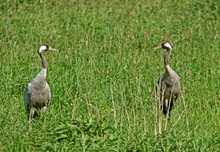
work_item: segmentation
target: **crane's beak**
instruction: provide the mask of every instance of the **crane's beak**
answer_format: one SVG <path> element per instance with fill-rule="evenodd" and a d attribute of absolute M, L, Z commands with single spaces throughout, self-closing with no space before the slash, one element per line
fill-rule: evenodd
<path fill-rule="evenodd" d="M 154 50 L 161 49 L 163 47 L 161 45 L 156 47 L 155 46 Z"/>
<path fill-rule="evenodd" d="M 56 51 L 56 49 L 52 48 L 47 49 L 50 51 Z"/>

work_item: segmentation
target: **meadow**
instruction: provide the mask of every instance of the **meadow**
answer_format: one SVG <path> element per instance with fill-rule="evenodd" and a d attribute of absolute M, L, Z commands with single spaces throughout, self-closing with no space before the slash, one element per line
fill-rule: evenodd
<path fill-rule="evenodd" d="M 125 0 L 91 0 L 87 1 L 81 0 L 50 0 L 42 1 L 20 0 L 16 1 L 8 0 L 1 0 L 0 7 L 0 58 L 0 138 L 0 151 L 133 151 L 220 151 L 220 21 L 220 3 L 216 1 L 202 0 L 187 1 L 183 0 L 169 0 L 165 1 L 159 0 L 135 0 L 131 1 Z M 175 104 L 167 129 L 163 131 L 161 135 L 155 135 L 155 91 L 156 80 L 164 73 L 163 56 L 166 50 L 152 50 L 165 41 L 169 41 L 173 47 L 169 63 L 172 69 L 178 73 L 181 79 L 181 94 Z M 28 130 L 28 123 L 23 102 L 23 94 L 28 82 L 30 82 L 41 69 L 41 62 L 36 50 L 43 43 L 57 49 L 57 51 L 44 53 L 48 63 L 47 81 L 50 85 L 52 92 L 52 101 L 46 113 L 32 120 L 32 130 Z"/>

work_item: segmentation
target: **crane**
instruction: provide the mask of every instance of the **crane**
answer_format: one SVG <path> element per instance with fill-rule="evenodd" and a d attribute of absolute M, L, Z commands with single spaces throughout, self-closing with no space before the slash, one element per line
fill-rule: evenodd
<path fill-rule="evenodd" d="M 38 50 L 38 53 L 41 59 L 42 64 L 42 68 L 41 70 L 31 82 L 29 83 L 28 84 L 24 93 L 24 104 L 26 109 L 26 113 L 29 121 L 30 122 L 33 117 L 37 116 L 36 109 L 41 109 L 43 113 L 44 112 L 46 111 L 49 103 L 50 103 L 51 99 L 51 92 L 50 87 L 46 81 L 47 68 L 47 64 L 46 60 L 44 56 L 44 52 L 49 51 L 53 51 L 56 49 L 51 48 L 44 44 L 40 46 Z"/>
<path fill-rule="evenodd" d="M 156 87 L 156 95 L 160 102 L 160 106 L 162 110 L 164 115 L 167 115 L 168 113 L 168 118 L 170 117 L 170 113 L 173 107 L 174 102 L 176 101 L 180 92 L 180 79 L 177 73 L 173 70 L 171 68 L 168 63 L 168 58 L 172 50 L 171 44 L 168 42 L 164 42 L 159 46 L 154 48 L 155 50 L 158 49 L 165 49 L 167 50 L 164 56 L 164 63 L 165 71 L 163 75 L 159 77 Z"/>

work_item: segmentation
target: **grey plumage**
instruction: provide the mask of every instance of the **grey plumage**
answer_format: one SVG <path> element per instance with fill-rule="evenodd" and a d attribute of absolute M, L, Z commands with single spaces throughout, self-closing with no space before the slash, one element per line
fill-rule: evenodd
<path fill-rule="evenodd" d="M 24 103 L 29 122 L 33 117 L 37 116 L 36 112 L 35 111 L 36 109 L 40 109 L 44 112 L 46 111 L 49 103 L 50 103 L 51 99 L 51 92 L 50 87 L 46 81 L 47 67 L 47 63 L 43 53 L 47 51 L 52 51 L 56 49 L 50 48 L 46 45 L 41 45 L 38 50 L 38 53 L 41 59 L 42 63 L 42 69 L 30 83 L 28 83 L 27 87 L 24 93 Z"/>
<path fill-rule="evenodd" d="M 180 79 L 177 73 L 173 70 L 171 68 L 168 63 L 168 58 L 171 52 L 172 48 L 170 44 L 171 43 L 165 42 L 159 46 L 153 49 L 165 49 L 167 50 L 164 56 L 164 60 L 165 72 L 158 80 L 158 82 L 156 88 L 156 93 L 157 97 L 160 102 L 162 110 L 165 115 L 168 113 L 170 117 L 170 113 L 173 107 L 173 105 L 176 100 L 177 99 L 180 92 Z"/>

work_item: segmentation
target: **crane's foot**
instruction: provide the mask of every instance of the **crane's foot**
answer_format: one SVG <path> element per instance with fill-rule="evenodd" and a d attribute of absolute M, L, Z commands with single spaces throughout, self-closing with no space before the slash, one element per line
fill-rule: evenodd
<path fill-rule="evenodd" d="M 47 106 L 43 106 L 45 107 L 41 108 L 41 110 L 43 113 L 46 112 L 47 108 Z"/>

